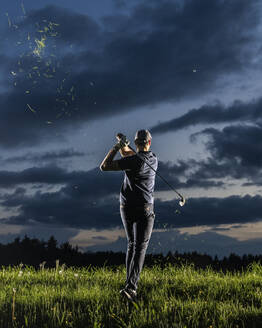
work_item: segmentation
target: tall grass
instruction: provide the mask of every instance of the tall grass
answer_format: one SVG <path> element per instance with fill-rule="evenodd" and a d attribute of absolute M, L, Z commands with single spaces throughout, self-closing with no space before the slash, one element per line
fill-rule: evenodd
<path fill-rule="evenodd" d="M 229 327 L 262 327 L 262 266 L 253 263 L 246 272 L 230 273 L 215 272 L 210 269 L 202 270 L 197 270 L 191 265 L 186 265 L 179 268 L 169 265 L 163 269 L 156 265 L 152 268 L 144 267 L 139 284 L 137 302 L 131 303 L 122 298 L 118 291 L 123 287 L 125 279 L 125 267 L 121 266 L 113 269 L 107 268 L 87 268 L 77 269 L 58 266 L 53 269 L 44 269 L 36 270 L 31 267 L 2 267 L 0 271 L 0 327 L 6 328 L 11 327 L 49 327 L 106 328 L 113 327 L 138 328 L 149 327 L 168 328 L 203 327 L 208 328 Z"/>

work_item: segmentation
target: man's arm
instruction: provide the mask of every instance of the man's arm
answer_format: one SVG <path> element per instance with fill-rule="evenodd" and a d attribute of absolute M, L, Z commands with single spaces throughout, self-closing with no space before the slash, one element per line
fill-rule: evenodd
<path fill-rule="evenodd" d="M 118 161 L 113 161 L 113 159 L 118 151 L 119 150 L 118 147 L 114 146 L 108 153 L 100 165 L 100 170 L 103 171 L 117 171 L 121 170 L 121 169 L 118 164 Z"/>
<path fill-rule="evenodd" d="M 119 151 L 122 157 L 125 157 L 135 155 L 135 152 L 133 151 L 127 146 L 128 147 L 124 147 L 120 149 L 119 150 Z"/>

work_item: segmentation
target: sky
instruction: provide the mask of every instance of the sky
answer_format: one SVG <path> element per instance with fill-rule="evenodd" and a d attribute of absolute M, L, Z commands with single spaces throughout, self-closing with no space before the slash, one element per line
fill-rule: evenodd
<path fill-rule="evenodd" d="M 157 176 L 155 190 L 155 224 L 147 253 L 188 252 L 195 251 L 221 257 L 234 253 L 239 254 L 260 254 L 262 238 L 262 182 L 261 171 L 262 109 L 261 86 L 262 61 L 261 32 L 262 5 L 260 0 L 172 0 L 131 1 L 121 0 L 18 0 L 12 1 L 2 0 L 0 6 L 0 164 L 0 243 L 7 243 L 25 235 L 46 240 L 53 234 L 59 243 L 67 241 L 85 251 L 126 251 L 127 242 L 119 211 L 119 192 L 125 172 L 100 172 L 99 165 L 111 147 L 117 142 L 116 134 L 120 132 L 129 137 L 132 146 L 136 130 L 148 128 L 152 135 L 152 150 L 159 159 L 159 171 L 187 200 L 185 207 L 179 207 L 177 196 Z"/>

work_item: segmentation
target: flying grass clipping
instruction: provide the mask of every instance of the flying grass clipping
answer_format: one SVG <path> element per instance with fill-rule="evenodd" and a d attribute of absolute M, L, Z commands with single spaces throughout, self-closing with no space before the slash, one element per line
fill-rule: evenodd
<path fill-rule="evenodd" d="M 61 52 L 65 53 L 72 50 L 72 45 L 61 48 L 60 44 L 61 32 L 60 24 L 53 19 L 44 17 L 39 21 L 34 21 L 32 17 L 28 17 L 22 1 L 21 8 L 23 14 L 18 22 L 6 13 L 8 27 L 14 43 L 16 55 L 18 59 L 10 71 L 10 75 L 12 84 L 19 94 L 24 94 L 24 108 L 44 121 L 48 125 L 55 123 L 59 119 L 68 118 L 76 114 L 78 110 L 77 101 L 77 89 L 70 72 L 61 61 Z"/>

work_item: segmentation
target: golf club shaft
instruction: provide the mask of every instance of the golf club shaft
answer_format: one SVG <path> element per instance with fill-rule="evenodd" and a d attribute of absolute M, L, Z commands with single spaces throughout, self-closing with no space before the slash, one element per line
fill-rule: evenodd
<path fill-rule="evenodd" d="M 180 200 L 184 200 L 184 197 L 169 184 L 168 181 L 164 178 L 158 173 L 157 172 L 150 164 L 141 157 L 139 155 L 132 147 L 128 146 L 135 154 L 138 154 L 136 155 L 151 168 L 165 183 L 182 199 Z"/>

